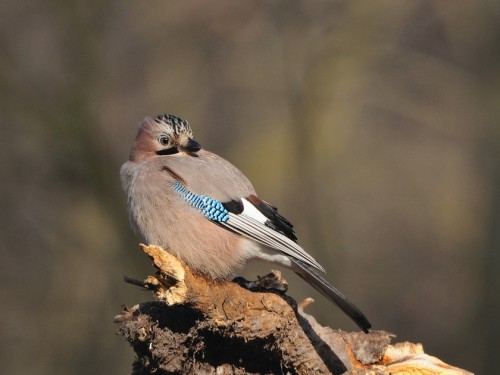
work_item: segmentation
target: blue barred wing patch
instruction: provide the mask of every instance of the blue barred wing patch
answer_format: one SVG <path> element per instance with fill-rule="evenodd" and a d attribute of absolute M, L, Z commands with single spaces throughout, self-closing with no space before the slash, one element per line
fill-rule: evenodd
<path fill-rule="evenodd" d="M 294 258 L 299 260 L 324 273 L 323 267 L 293 240 L 265 224 L 259 219 L 265 219 L 264 215 L 260 214 L 263 218 L 256 217 L 251 208 L 257 210 L 250 201 L 242 197 L 243 211 L 239 214 L 235 214 L 227 210 L 221 202 L 202 194 L 198 195 L 190 191 L 180 181 L 175 181 L 171 186 L 186 202 L 201 212 L 207 218 L 230 230 L 268 247 L 276 249 Z"/>
<path fill-rule="evenodd" d="M 183 184 L 178 181 L 176 181 L 172 184 L 172 188 L 186 201 L 192 206 L 197 209 L 207 218 L 214 221 L 221 222 L 227 222 L 229 219 L 229 212 L 224 207 L 221 202 L 202 194 L 200 195 L 195 194 L 188 190 Z"/>

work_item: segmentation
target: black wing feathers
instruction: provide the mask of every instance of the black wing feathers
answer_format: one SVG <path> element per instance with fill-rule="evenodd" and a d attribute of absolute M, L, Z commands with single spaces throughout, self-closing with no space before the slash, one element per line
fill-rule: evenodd
<path fill-rule="evenodd" d="M 297 241 L 297 237 L 293 229 L 293 226 L 286 218 L 279 214 L 277 208 L 272 206 L 253 195 L 246 197 L 262 214 L 268 218 L 266 225 L 277 231 L 281 233 L 290 239 L 296 242 Z"/>
<path fill-rule="evenodd" d="M 249 195 L 246 199 L 254 205 L 267 219 L 265 225 L 282 234 L 297 243 L 297 237 L 293 229 L 293 226 L 286 218 L 279 214 L 277 208 L 270 205 L 254 195 Z M 237 215 L 242 214 L 244 207 L 242 201 L 239 199 L 221 203 L 230 212 Z"/>
<path fill-rule="evenodd" d="M 232 200 L 227 202 L 223 202 L 222 204 L 226 210 L 227 209 L 230 213 L 231 212 L 237 215 L 242 213 L 244 208 L 243 203 L 240 199 L 236 200 Z"/>

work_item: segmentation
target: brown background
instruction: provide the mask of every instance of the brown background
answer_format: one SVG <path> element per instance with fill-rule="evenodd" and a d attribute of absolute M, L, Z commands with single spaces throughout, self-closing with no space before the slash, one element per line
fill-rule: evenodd
<path fill-rule="evenodd" d="M 327 268 L 330 280 L 362 308 L 376 328 L 395 332 L 400 340 L 423 341 L 426 351 L 458 366 L 480 373 L 494 373 L 499 352 L 500 266 L 500 7 L 496 1 L 229 1 L 8 1 L 0 5 L 0 86 L 1 234 L 0 290 L 2 295 L 0 361 L 5 374 L 128 374 L 134 354 L 122 338 L 114 335 L 113 317 L 124 303 L 132 305 L 151 297 L 122 281 L 122 274 L 140 278 L 152 270 L 148 261 L 138 250 L 129 226 L 118 173 L 140 120 L 146 115 L 173 113 L 189 120 L 200 143 L 234 162 L 253 182 L 262 198 L 276 205 L 295 224 L 301 244 Z M 314 296 L 317 302 L 311 310 L 325 324 L 342 329 L 356 329 L 348 319 L 298 279 L 286 273 L 294 297 Z M 267 273 L 270 265 L 260 264 L 247 268 L 246 277 Z"/>

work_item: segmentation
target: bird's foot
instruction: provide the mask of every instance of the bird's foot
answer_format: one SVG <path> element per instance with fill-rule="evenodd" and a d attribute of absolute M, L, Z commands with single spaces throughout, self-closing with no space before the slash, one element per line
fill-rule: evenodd
<path fill-rule="evenodd" d="M 279 271 L 273 270 L 272 272 L 262 277 L 258 276 L 258 280 L 247 280 L 242 277 L 237 277 L 232 280 L 234 282 L 246 289 L 255 292 L 270 292 L 274 293 L 283 294 L 287 292 L 288 288 L 288 284 Z"/>

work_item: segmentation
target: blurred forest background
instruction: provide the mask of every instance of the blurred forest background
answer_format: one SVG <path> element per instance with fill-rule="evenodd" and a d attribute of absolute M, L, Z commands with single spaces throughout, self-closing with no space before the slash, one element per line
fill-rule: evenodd
<path fill-rule="evenodd" d="M 327 268 L 328 278 L 365 312 L 375 327 L 396 333 L 398 341 L 422 342 L 427 352 L 455 365 L 483 374 L 498 373 L 500 326 L 500 3 L 496 1 L 229 1 L 10 1 L 0 4 L 0 46 L 1 238 L 0 287 L 2 298 L 0 359 L 3 374 L 125 374 L 131 371 L 133 353 L 111 322 L 123 303 L 131 306 L 152 297 L 121 280 L 123 275 L 140 278 L 153 271 L 149 261 L 137 248 L 138 240 L 129 229 L 125 198 L 120 186 L 119 167 L 125 161 L 139 121 L 147 115 L 173 113 L 189 120 L 200 144 L 232 161 L 252 180 L 261 198 L 273 203 L 295 224 L 301 244 Z M 317 301 L 310 310 L 324 324 L 348 330 L 358 329 L 342 313 L 288 272 L 293 297 L 313 296 Z M 246 277 L 269 272 L 269 264 L 256 264 L 244 271 Z"/>

